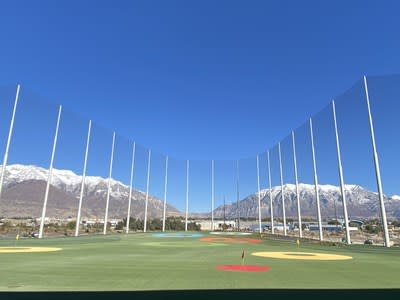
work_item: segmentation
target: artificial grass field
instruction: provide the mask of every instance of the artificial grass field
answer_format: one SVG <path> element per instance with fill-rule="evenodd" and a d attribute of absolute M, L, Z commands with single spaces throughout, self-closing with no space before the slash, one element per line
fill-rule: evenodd
<path fill-rule="evenodd" d="M 258 244 L 236 243 L 231 244 L 224 241 L 228 236 L 203 235 L 207 237 L 216 238 L 216 242 L 204 242 L 198 237 L 157 237 L 150 233 L 136 233 L 127 235 L 90 236 L 10 240 L 0 240 L 0 247 L 59 247 L 62 251 L 34 253 L 0 253 L 0 291 L 112 291 L 222 289 L 386 289 L 398 289 L 400 285 L 400 249 L 366 245 L 336 246 L 329 246 L 307 243 L 301 243 L 299 247 L 292 241 L 263 240 Z M 322 261 L 269 258 L 253 256 L 251 252 L 280 251 L 334 254 L 352 256 L 352 260 Z M 239 272 L 216 270 L 217 265 L 242 265 L 242 252 L 245 251 L 244 265 L 269 266 L 269 270 L 265 272 Z M 228 239 L 259 238 L 255 235 L 236 237 L 230 235 Z"/>

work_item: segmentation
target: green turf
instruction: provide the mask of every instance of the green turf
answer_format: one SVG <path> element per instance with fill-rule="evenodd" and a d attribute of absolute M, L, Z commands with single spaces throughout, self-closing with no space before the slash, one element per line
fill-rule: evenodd
<path fill-rule="evenodd" d="M 291 289 L 311 289 L 328 288 L 333 289 L 400 288 L 398 277 L 400 273 L 400 249 L 365 245 L 343 246 L 322 246 L 318 244 L 302 244 L 299 249 L 293 241 L 264 240 L 261 244 L 233 244 L 227 245 L 221 242 L 215 244 L 203 242 L 196 238 L 156 238 L 149 234 L 119 235 L 36 239 L 0 240 L 0 247 L 24 246 L 62 247 L 63 251 L 44 253 L 0 253 L 0 291 L 82 291 L 151 290 L 210 289 Z M 252 256 L 250 252 L 279 251 L 328 253 L 352 256 L 353 260 L 331 261 L 288 260 Z M 222 264 L 242 264 L 241 253 L 245 251 L 245 264 L 267 266 L 272 268 L 267 272 L 233 272 L 216 270 L 216 266 Z"/>

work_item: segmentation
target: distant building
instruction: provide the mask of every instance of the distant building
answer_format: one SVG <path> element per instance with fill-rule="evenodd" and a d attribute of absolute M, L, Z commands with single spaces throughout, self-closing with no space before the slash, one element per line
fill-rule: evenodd
<path fill-rule="evenodd" d="M 272 226 L 271 223 L 262 223 L 261 226 L 262 231 L 271 230 Z M 283 232 L 284 230 L 284 225 L 280 223 L 274 223 L 274 230 L 281 231 Z M 258 223 L 250 226 L 250 230 L 256 232 L 260 231 L 259 230 L 259 225 Z M 293 230 L 294 228 L 294 226 L 289 224 L 286 224 L 286 230 Z"/>
<path fill-rule="evenodd" d="M 222 231 L 224 228 L 224 223 L 226 228 L 225 230 L 230 231 L 234 231 L 232 230 L 236 229 L 236 222 L 234 221 L 228 221 L 214 220 L 213 225 L 213 230 L 220 231 Z M 212 230 L 211 225 L 211 220 L 199 220 L 194 222 L 196 223 L 196 224 L 201 226 L 201 230 L 207 231 L 211 231 Z"/>
<path fill-rule="evenodd" d="M 50 223 L 51 221 L 49 217 L 45 217 L 44 220 L 44 224 L 46 224 L 46 225 Z M 42 218 L 40 217 L 36 219 L 36 222 L 40 223 Z"/>
<path fill-rule="evenodd" d="M 324 231 L 335 232 L 339 232 L 343 231 L 343 227 L 344 226 L 340 225 L 322 224 L 322 230 Z M 319 225 L 317 224 L 309 224 L 307 228 L 311 231 L 319 231 Z"/>

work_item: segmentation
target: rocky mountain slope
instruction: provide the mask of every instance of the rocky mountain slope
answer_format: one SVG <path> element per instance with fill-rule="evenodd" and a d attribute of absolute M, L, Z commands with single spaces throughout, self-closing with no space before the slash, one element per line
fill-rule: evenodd
<path fill-rule="evenodd" d="M 0 216 L 17 217 L 37 217 L 41 215 L 48 171 L 42 167 L 22 165 L 9 165 L 6 169 L 2 196 L 0 200 Z M 61 170 L 53 169 L 51 186 L 49 196 L 46 216 L 58 218 L 76 217 L 82 181 L 82 177 L 68 170 Z M 349 219 L 380 218 L 379 198 L 377 194 L 357 185 L 346 185 L 345 187 Z M 108 179 L 94 176 L 85 176 L 85 190 L 82 207 L 82 217 L 101 220 L 104 216 L 106 201 Z M 323 219 L 343 218 L 343 208 L 339 187 L 330 185 L 319 185 L 321 215 Z M 121 182 L 112 179 L 109 207 L 109 218 L 126 218 L 128 205 L 129 187 Z M 315 219 L 317 215 L 316 202 L 314 185 L 306 184 L 299 184 L 302 217 Z M 240 200 L 239 209 L 241 219 L 258 217 L 258 192 Z M 297 205 L 295 184 L 285 184 L 284 189 L 285 207 L 286 217 L 297 219 Z M 131 216 L 137 218 L 144 218 L 145 192 L 134 189 L 132 193 Z M 387 217 L 394 219 L 400 219 L 400 197 L 396 195 L 390 196 L 385 195 L 384 199 Z M 149 194 L 148 213 L 148 218 L 162 218 L 163 201 Z M 272 195 L 275 218 L 282 218 L 282 197 L 280 185 L 272 188 Z M 262 217 L 270 217 L 270 208 L 269 189 L 260 191 Z M 238 214 L 237 203 L 225 204 L 225 215 L 227 219 L 236 219 Z M 184 216 L 184 213 L 167 204 L 167 216 Z M 213 213 L 216 218 L 222 218 L 224 213 L 224 206 L 218 206 Z M 210 214 L 192 212 L 191 217 L 209 217 Z"/>
<path fill-rule="evenodd" d="M 28 216 L 37 217 L 41 216 L 42 208 L 48 174 L 47 170 L 36 166 L 14 165 L 9 165 L 6 169 L 2 196 L 0 200 L 0 216 L 26 217 Z M 82 176 L 77 175 L 71 171 L 53 169 L 51 185 L 49 193 L 46 216 L 58 218 L 76 217 L 77 213 L 82 180 Z M 82 218 L 103 218 L 105 213 L 108 179 L 100 177 L 86 176 L 84 194 L 82 208 Z M 121 218 L 126 217 L 128 207 L 129 187 L 118 181 L 112 179 L 109 206 L 109 218 Z M 131 216 L 137 218 L 144 218 L 145 197 L 145 193 L 134 189 L 132 193 L 131 212 Z M 149 195 L 148 210 L 148 218 L 162 217 L 163 207 L 163 201 Z M 178 210 L 167 204 L 167 216 L 172 216 L 183 215 Z"/>
<path fill-rule="evenodd" d="M 380 209 L 378 195 L 358 185 L 346 185 L 345 188 L 347 207 L 349 218 L 354 219 L 380 218 Z M 339 187 L 330 185 L 319 185 L 319 190 L 321 217 L 327 220 L 336 218 L 343 218 L 343 205 Z M 315 191 L 314 185 L 304 184 L 299 184 L 300 204 L 302 218 L 316 218 L 317 214 L 317 209 Z M 285 213 L 287 218 L 292 218 L 297 219 L 297 208 L 296 187 L 292 184 L 284 184 Z M 254 217 L 258 217 L 258 192 L 247 197 L 239 202 L 239 211 L 241 218 Z M 384 195 L 384 200 L 387 218 L 400 219 L 400 196 L 388 196 Z M 272 194 L 274 213 L 274 218 L 282 218 L 282 195 L 280 186 L 272 187 Z M 269 190 L 265 189 L 260 192 L 261 200 L 261 209 L 262 217 L 270 217 L 270 205 Z M 225 212 L 226 218 L 232 219 L 237 218 L 238 212 L 238 205 L 235 203 L 225 206 Z M 215 209 L 215 217 L 222 218 L 224 212 L 223 205 Z"/>

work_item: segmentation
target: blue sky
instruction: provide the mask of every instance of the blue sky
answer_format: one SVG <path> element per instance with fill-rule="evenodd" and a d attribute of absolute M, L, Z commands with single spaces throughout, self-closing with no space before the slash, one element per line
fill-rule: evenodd
<path fill-rule="evenodd" d="M 0 15 L 0 86 L 19 84 L 24 88 L 39 94 L 51 104 L 63 104 L 65 109 L 75 112 L 85 120 L 90 118 L 98 124 L 157 152 L 183 159 L 234 159 L 251 156 L 270 148 L 313 115 L 325 107 L 332 99 L 348 89 L 364 75 L 382 75 L 398 73 L 400 68 L 399 5 L 396 1 L 120 1 L 8 1 L 1 4 Z M 360 182 L 374 182 L 372 176 Z M 86 128 L 82 121 L 79 128 Z"/>

